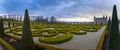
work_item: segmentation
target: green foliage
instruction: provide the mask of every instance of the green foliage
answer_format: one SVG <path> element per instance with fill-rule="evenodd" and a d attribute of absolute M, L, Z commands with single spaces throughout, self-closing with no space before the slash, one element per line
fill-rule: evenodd
<path fill-rule="evenodd" d="M 31 29 L 30 25 L 30 21 L 27 9 L 25 11 L 25 15 L 23 24 L 22 35 L 20 43 L 20 48 L 18 49 L 23 50 L 35 50 L 34 42 L 33 41 Z"/>
<path fill-rule="evenodd" d="M 10 21 L 8 21 L 8 26 L 10 29 L 11 26 Z"/>
<path fill-rule="evenodd" d="M 53 37 L 49 38 L 41 37 L 39 39 L 40 42 L 51 44 L 57 44 L 65 42 L 70 40 L 71 38 L 72 40 L 73 35 L 71 33 L 67 33 L 64 35 L 60 35 L 54 38 Z"/>
<path fill-rule="evenodd" d="M 108 50 L 120 50 L 120 44 L 118 40 L 119 40 L 119 28 L 118 19 L 117 12 L 116 5 L 114 5 L 113 10 L 112 18 L 111 25 L 110 29 L 111 27 L 110 32 L 109 43 Z"/>
<path fill-rule="evenodd" d="M 3 37 L 5 35 L 4 31 L 3 20 L 1 16 L 0 21 L 0 37 Z"/>
<path fill-rule="evenodd" d="M 40 37 L 41 41 L 45 41 L 44 40 L 46 41 L 44 42 L 43 43 L 57 44 L 62 43 L 71 39 L 68 35 L 66 38 L 66 32 L 70 32 L 71 34 L 72 36 L 72 34 L 81 35 L 87 34 L 87 31 L 89 32 L 95 32 L 99 30 L 99 28 L 100 30 L 103 25 L 84 25 L 86 24 L 82 25 L 74 25 L 60 24 L 44 24 L 34 22 L 32 26 L 31 24 L 32 36 L 35 37 Z M 19 36 L 23 36 L 22 33 L 18 33 L 20 32 L 24 29 L 20 27 L 14 27 L 14 29 L 9 29 L 11 30 L 6 32 L 8 33 L 12 33 L 16 36 L 18 35 Z M 55 42 L 48 42 L 50 41 L 47 39 L 50 39 L 50 40 L 53 39 L 55 40 Z M 61 40 L 59 40 L 57 42 L 57 39 L 59 39 L 59 36 Z M 48 28 L 55 28 L 53 29 L 46 29 Z M 13 35 L 9 35 L 12 37 L 13 37 Z M 28 32 L 27 35 L 24 36 L 28 36 Z M 81 31 L 79 30 L 83 30 L 84 31 Z M 18 38 L 18 37 L 14 37 L 17 38 Z M 37 25 L 39 24 L 39 26 Z M 28 24 L 27 26 L 29 26 Z M 85 30 L 86 30 L 85 32 L 84 30 Z M 48 40 L 47 42 L 46 40 Z M 61 35 L 62 34 L 64 35 Z"/>
<path fill-rule="evenodd" d="M 0 39 L 0 44 L 2 44 L 5 48 L 7 50 L 15 50 L 15 48 L 14 48 L 8 43 L 1 38 Z"/>
<path fill-rule="evenodd" d="M 83 35 L 88 33 L 86 31 L 82 32 L 84 31 L 69 31 L 72 33 L 78 35 Z"/>
<path fill-rule="evenodd" d="M 43 32 L 42 35 L 44 37 L 50 37 L 58 35 L 58 32 L 56 31 L 46 31 L 48 32 Z M 46 33 L 48 34 L 45 34 Z"/>
<path fill-rule="evenodd" d="M 84 31 L 91 32 L 97 32 L 99 30 L 95 29 L 84 29 Z"/>

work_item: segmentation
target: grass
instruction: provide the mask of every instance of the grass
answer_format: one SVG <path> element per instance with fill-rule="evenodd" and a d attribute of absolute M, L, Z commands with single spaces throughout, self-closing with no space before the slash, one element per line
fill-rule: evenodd
<path fill-rule="evenodd" d="M 0 37 L 0 42 L 4 47 L 6 50 L 15 50 L 15 48 L 13 47 L 8 43 L 1 38 Z"/>

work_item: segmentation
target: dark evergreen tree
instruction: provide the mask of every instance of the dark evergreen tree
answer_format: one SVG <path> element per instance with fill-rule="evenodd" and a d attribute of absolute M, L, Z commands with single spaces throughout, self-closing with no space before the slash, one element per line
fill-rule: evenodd
<path fill-rule="evenodd" d="M 109 43 L 108 50 L 120 50 L 119 47 L 120 49 L 118 40 L 119 38 L 119 30 L 118 19 L 117 12 L 116 5 L 114 5 L 113 10 L 112 18 L 111 25 L 110 29 L 111 27 L 110 32 Z"/>
<path fill-rule="evenodd" d="M 20 48 L 18 49 L 23 50 L 35 50 L 34 42 L 33 41 L 31 29 L 30 25 L 30 21 L 27 9 L 25 11 L 24 22 L 23 23 L 22 36 L 20 43 Z"/>
<path fill-rule="evenodd" d="M 110 33 L 110 29 L 111 21 L 110 16 L 108 21 L 107 28 L 107 33 L 109 34 Z"/>
<path fill-rule="evenodd" d="M 8 27 L 10 28 L 11 27 L 10 22 L 10 20 L 8 20 Z"/>
<path fill-rule="evenodd" d="M 14 19 L 12 19 L 12 27 L 14 27 Z"/>
<path fill-rule="evenodd" d="M 0 19 L 0 37 L 3 37 L 5 35 L 4 30 L 3 20 L 1 16 Z"/>

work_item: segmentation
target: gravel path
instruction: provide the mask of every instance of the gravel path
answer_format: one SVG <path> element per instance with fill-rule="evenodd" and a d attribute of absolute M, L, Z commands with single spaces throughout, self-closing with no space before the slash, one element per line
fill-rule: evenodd
<path fill-rule="evenodd" d="M 0 50 L 4 50 L 4 49 L 0 44 Z"/>
<path fill-rule="evenodd" d="M 73 37 L 70 41 L 60 44 L 45 44 L 46 45 L 55 47 L 60 48 L 66 49 L 79 50 L 95 50 L 96 47 L 99 42 L 100 36 L 101 38 L 102 33 L 105 28 L 105 25 L 102 29 L 97 32 L 88 32 L 87 34 L 83 35 L 74 35 L 73 33 Z M 38 40 L 38 37 L 34 37 L 34 41 L 36 42 L 40 42 Z M 45 43 L 41 43 L 43 44 Z"/>

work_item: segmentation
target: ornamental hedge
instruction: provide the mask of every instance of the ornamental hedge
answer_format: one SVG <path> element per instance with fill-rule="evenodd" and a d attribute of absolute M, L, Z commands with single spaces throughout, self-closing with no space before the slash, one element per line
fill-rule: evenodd
<path fill-rule="evenodd" d="M 99 30 L 95 29 L 83 29 L 84 31 L 91 32 L 97 32 Z"/>
<path fill-rule="evenodd" d="M 74 34 L 81 35 L 87 34 L 87 32 L 85 31 L 78 31 L 72 30 L 74 31 L 69 31 Z"/>
<path fill-rule="evenodd" d="M 71 33 L 68 32 L 64 35 L 60 35 L 56 37 L 52 38 L 54 37 L 49 38 L 41 37 L 39 37 L 39 41 L 44 43 L 51 44 L 57 44 L 65 42 L 71 40 L 73 36 Z"/>
<path fill-rule="evenodd" d="M 1 38 L 0 39 L 0 44 L 2 44 L 5 49 L 6 50 L 15 50 L 15 48 L 13 47 L 8 43 Z"/>
<path fill-rule="evenodd" d="M 50 37 L 55 36 L 59 34 L 57 31 L 46 31 L 48 32 L 43 32 L 42 35 L 44 37 Z M 46 33 L 48 34 L 45 34 Z"/>

